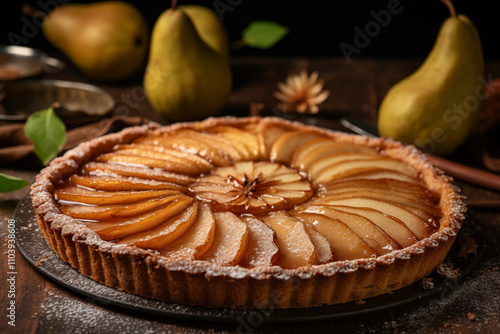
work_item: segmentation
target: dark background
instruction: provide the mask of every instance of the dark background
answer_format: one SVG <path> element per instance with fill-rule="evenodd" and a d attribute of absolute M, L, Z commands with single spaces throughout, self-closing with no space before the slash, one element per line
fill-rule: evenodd
<path fill-rule="evenodd" d="M 366 24 L 374 20 L 371 10 L 378 12 L 387 8 L 389 0 L 381 1 L 358 0 L 352 1 L 290 1 L 239 0 L 179 1 L 179 5 L 197 3 L 214 9 L 216 4 L 225 4 L 232 7 L 223 13 L 223 21 L 232 42 L 239 40 L 244 29 L 252 20 L 272 20 L 289 27 L 290 33 L 279 43 L 269 50 L 263 50 L 246 47 L 233 50 L 232 56 L 253 55 L 296 56 L 343 56 L 339 44 L 343 42 L 354 45 L 355 27 L 365 30 Z M 382 27 L 379 34 L 371 39 L 356 57 L 398 57 L 421 58 L 427 55 L 433 44 L 441 24 L 449 16 L 447 7 L 438 0 L 400 0 L 401 13 L 391 16 L 391 21 L 386 27 Z M 23 36 L 30 23 L 32 29 L 28 41 L 20 44 L 50 52 L 55 51 L 46 41 L 38 25 L 31 18 L 23 20 L 20 8 L 25 2 L 40 10 L 43 3 L 53 8 L 53 4 L 68 2 L 68 0 L 30 0 L 26 1 L 4 1 L 0 15 L 1 30 L 0 35 L 0 44 L 11 44 L 8 38 L 16 35 Z M 485 59 L 500 59 L 500 26 L 497 1 L 454 0 L 457 12 L 468 16 L 477 27 L 482 40 Z M 151 28 L 161 12 L 170 6 L 170 1 L 166 0 L 152 2 L 132 0 L 133 4 L 146 16 Z M 73 2 L 92 2 L 83 0 Z"/>

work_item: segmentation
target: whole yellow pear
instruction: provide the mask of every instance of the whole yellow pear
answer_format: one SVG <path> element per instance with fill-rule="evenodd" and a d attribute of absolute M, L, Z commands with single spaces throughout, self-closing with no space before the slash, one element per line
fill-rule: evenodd
<path fill-rule="evenodd" d="M 153 29 L 148 62 L 144 79 L 144 90 L 153 108 L 166 119 L 175 121 L 200 119 L 217 114 L 227 101 L 231 88 L 232 77 L 230 68 L 225 58 L 206 44 L 199 35 L 189 16 L 180 7 L 164 11 L 157 20 Z"/>
<path fill-rule="evenodd" d="M 431 153 L 442 155 L 448 155 L 457 149 L 466 139 L 473 130 L 479 119 L 483 97 L 482 92 L 482 80 L 484 73 L 484 63 L 480 39 L 477 30 L 469 19 L 462 15 L 455 16 L 453 7 L 451 7 L 452 16 L 444 21 L 432 50 L 422 65 L 413 74 L 399 82 L 390 89 L 380 105 L 378 120 L 378 129 L 380 135 L 415 145 Z"/>
<path fill-rule="evenodd" d="M 93 78 L 105 81 L 115 81 L 127 78 L 138 72 L 145 63 L 149 36 L 149 30 L 146 21 L 141 13 L 133 6 L 127 3 L 119 1 L 104 1 L 90 4 L 68 4 L 57 7 L 44 19 L 42 29 L 48 41 L 67 55 L 84 73 Z"/>

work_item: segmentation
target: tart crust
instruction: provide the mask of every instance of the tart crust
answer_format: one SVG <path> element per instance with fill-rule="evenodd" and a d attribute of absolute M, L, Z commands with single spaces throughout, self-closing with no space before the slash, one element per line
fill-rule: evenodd
<path fill-rule="evenodd" d="M 181 123 L 161 128 L 155 124 L 131 128 L 84 143 L 55 160 L 39 174 L 31 189 L 32 201 L 41 230 L 50 247 L 65 261 L 91 279 L 126 292 L 163 301 L 210 307 L 239 308 L 299 308 L 341 303 L 372 297 L 402 288 L 428 275 L 444 260 L 463 222 L 466 209 L 463 196 L 459 194 L 459 189 L 452 184 L 453 180 L 431 165 L 422 153 L 411 146 L 406 146 L 388 139 L 365 137 L 323 130 L 318 128 L 274 118 L 225 118 L 212 118 L 202 122 Z M 416 169 L 429 190 L 440 195 L 441 217 L 438 230 L 430 236 L 408 247 L 374 258 L 338 261 L 286 270 L 278 266 L 247 268 L 236 266 L 222 266 L 202 260 L 174 260 L 162 256 L 156 251 L 104 241 L 93 231 L 71 217 L 60 212 L 53 194 L 60 180 L 80 171 L 81 166 L 98 155 L 109 151 L 117 144 L 129 143 L 152 130 L 160 129 L 166 133 L 184 129 L 204 130 L 220 124 L 240 126 L 258 122 L 269 122 L 292 129 L 302 130 L 307 129 L 332 138 L 337 141 L 362 145 L 383 150 L 387 156 L 404 162 Z"/>

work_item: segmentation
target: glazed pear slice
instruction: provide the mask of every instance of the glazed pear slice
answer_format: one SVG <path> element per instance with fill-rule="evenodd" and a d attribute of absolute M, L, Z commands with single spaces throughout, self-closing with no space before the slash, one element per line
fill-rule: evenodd
<path fill-rule="evenodd" d="M 311 223 L 304 222 L 304 226 L 306 231 L 310 237 L 311 240 L 314 246 L 315 252 L 315 257 L 314 264 L 321 264 L 329 262 L 334 259 L 330 245 L 327 239 L 317 231 L 314 228 Z"/>
<path fill-rule="evenodd" d="M 57 200 L 75 203 L 79 203 L 93 205 L 103 205 L 124 204 L 133 203 L 153 198 L 164 197 L 180 194 L 179 190 L 157 190 L 135 191 L 112 191 L 108 192 L 102 191 L 96 191 L 74 186 L 66 186 L 56 190 L 54 193 Z"/>
<path fill-rule="evenodd" d="M 359 190 L 347 191 L 338 193 L 334 191 L 329 191 L 324 194 L 325 197 L 334 198 L 372 198 L 388 202 L 401 204 L 407 207 L 411 211 L 422 217 L 424 219 L 429 219 L 439 215 L 440 211 L 436 206 L 422 198 L 416 197 L 406 196 L 394 191 L 390 192 L 383 191 L 383 189 L 374 189 L 372 190 Z"/>
<path fill-rule="evenodd" d="M 223 137 L 216 133 L 213 133 L 197 131 L 187 129 L 179 131 L 175 135 L 188 138 L 196 138 L 197 140 L 201 140 L 210 144 L 211 145 L 220 149 L 231 157 L 235 161 L 240 161 L 244 158 L 240 152 L 240 150 L 236 147 L 234 142 Z"/>
<path fill-rule="evenodd" d="M 331 189 L 337 191 L 343 189 L 352 190 L 355 184 L 356 189 L 364 188 L 377 189 L 387 189 L 393 191 L 402 192 L 414 195 L 424 194 L 425 197 L 432 198 L 433 194 L 419 183 L 402 181 L 392 178 L 368 179 L 358 178 L 354 184 L 352 180 L 336 180 L 322 184 L 322 188 L 327 190 Z"/>
<path fill-rule="evenodd" d="M 301 146 L 306 144 L 310 141 L 322 137 L 321 135 L 315 132 L 300 130 L 287 132 L 279 137 L 275 142 L 271 148 L 269 157 L 271 161 L 277 162 L 281 162 L 290 163 L 296 150 Z"/>
<path fill-rule="evenodd" d="M 276 263 L 280 255 L 280 251 L 277 245 L 277 236 L 273 229 L 268 225 L 262 221 L 254 217 L 242 217 L 242 219 L 247 225 L 249 236 L 249 244 L 248 249 L 240 265 L 244 267 L 252 268 L 262 266 L 271 266 Z"/>
<path fill-rule="evenodd" d="M 137 139 L 136 143 L 157 145 L 165 147 L 171 147 L 186 152 L 198 155 L 206 159 L 215 165 L 220 166 L 227 166 L 232 164 L 233 160 L 230 155 L 221 149 L 214 143 L 209 142 L 197 137 L 192 137 L 176 136 L 175 133 L 167 136 L 150 136 Z"/>
<path fill-rule="evenodd" d="M 186 175 L 168 172 L 164 170 L 144 167 L 124 165 L 117 163 L 110 163 L 90 162 L 85 164 L 83 170 L 84 174 L 102 176 L 106 175 L 110 176 L 119 175 L 127 177 L 134 177 L 159 181 L 174 183 L 181 185 L 188 185 L 195 181 L 193 178 Z"/>
<path fill-rule="evenodd" d="M 431 235 L 434 231 L 434 227 L 423 219 L 399 204 L 393 203 L 375 199 L 359 198 L 344 198 L 340 199 L 324 198 L 317 198 L 310 204 L 318 204 L 339 205 L 357 207 L 365 207 L 374 209 L 397 218 L 405 224 L 419 240 L 421 240 Z"/>
<path fill-rule="evenodd" d="M 321 147 L 326 146 L 330 144 L 336 144 L 338 143 L 333 143 L 331 138 L 326 138 L 321 137 L 321 138 L 314 139 L 303 145 L 297 148 L 293 155 L 291 165 L 296 168 L 302 170 L 306 170 L 306 163 L 305 158 L 313 151 Z"/>
<path fill-rule="evenodd" d="M 233 266 L 239 264 L 244 257 L 248 246 L 248 231 L 246 223 L 230 212 L 215 212 L 214 215 L 216 226 L 215 239 L 212 246 L 207 253 L 202 256 L 200 260 L 204 260 L 226 266 Z"/>
<path fill-rule="evenodd" d="M 251 133 L 245 131 L 234 127 L 221 125 L 210 129 L 211 133 L 216 133 L 218 134 L 230 142 L 238 149 L 245 160 L 255 160 L 261 158 L 261 145 L 257 137 Z"/>
<path fill-rule="evenodd" d="M 369 155 L 357 153 L 346 153 L 344 154 L 333 154 L 317 160 L 309 165 L 306 170 L 312 179 L 315 180 L 320 173 L 331 166 L 338 164 L 342 162 L 351 161 L 366 161 L 372 159 L 373 157 Z"/>
<path fill-rule="evenodd" d="M 369 219 L 382 229 L 403 247 L 407 247 L 418 241 L 416 237 L 406 225 L 397 218 L 381 212 L 372 208 L 343 206 L 339 205 L 340 206 L 332 206 L 333 208 L 363 216 Z"/>
<path fill-rule="evenodd" d="M 111 162 L 136 166 L 144 166 L 152 168 L 160 168 L 166 171 L 179 174 L 184 173 L 190 175 L 194 175 L 211 170 L 204 166 L 200 167 L 193 164 L 188 161 L 184 161 L 180 158 L 153 151 L 141 151 L 142 156 L 137 154 L 133 154 L 134 150 L 124 150 L 103 154 L 95 159 L 99 162 Z"/>
<path fill-rule="evenodd" d="M 261 218 L 276 232 L 277 237 L 277 241 L 280 251 L 280 257 L 277 264 L 283 268 L 289 269 L 293 269 L 314 264 L 315 256 L 314 246 L 302 223 L 298 220 L 290 216 L 284 211 L 277 211 Z"/>
<path fill-rule="evenodd" d="M 133 218 L 124 218 L 106 222 L 98 222 L 85 224 L 93 230 L 104 240 L 113 240 L 125 237 L 134 234 L 146 231 L 154 228 L 160 225 L 169 219 L 179 214 L 192 204 L 193 200 L 185 195 L 184 197 L 160 207 L 153 211 L 151 211 Z"/>
<path fill-rule="evenodd" d="M 338 180 L 322 184 L 320 188 L 320 192 L 333 192 L 338 193 L 356 191 L 354 190 L 365 191 L 370 191 L 385 192 L 391 194 L 397 194 L 404 197 L 416 198 L 427 203 L 435 203 L 439 202 L 437 196 L 432 193 L 418 184 L 392 179 L 380 179 L 376 180 L 366 179 L 359 179 L 354 182 L 353 180 Z"/>
<path fill-rule="evenodd" d="M 117 244 L 121 244 L 134 245 L 141 248 L 148 249 L 162 249 L 184 235 L 189 228 L 193 225 L 197 218 L 198 214 L 198 203 L 193 203 L 179 214 L 172 217 L 158 226 L 146 231 L 130 235 L 118 241 Z"/>
<path fill-rule="evenodd" d="M 278 125 L 267 123 L 260 123 L 256 128 L 256 135 L 259 139 L 261 143 L 262 147 L 263 155 L 266 159 L 269 159 L 272 147 L 277 139 L 290 130 Z"/>
<path fill-rule="evenodd" d="M 126 217 L 136 216 L 153 210 L 156 208 L 179 199 L 185 195 L 175 195 L 164 197 L 157 197 L 152 199 L 148 199 L 130 204 L 120 203 L 121 204 L 99 205 L 95 206 L 83 205 L 64 205 L 60 207 L 61 212 L 78 219 L 86 219 L 102 221 Z"/>
<path fill-rule="evenodd" d="M 344 223 L 337 219 L 332 219 L 323 215 L 315 213 L 297 212 L 293 215 L 306 223 L 312 225 L 314 229 L 327 239 L 334 255 L 335 260 L 339 261 L 344 260 L 351 260 L 363 258 L 372 258 L 377 256 L 377 254 L 363 239 L 356 234 Z"/>
<path fill-rule="evenodd" d="M 411 177 L 417 177 L 417 172 L 405 164 L 394 159 L 379 157 L 381 158 L 357 160 L 348 160 L 333 164 L 317 173 L 313 179 L 317 182 L 325 182 L 331 179 L 338 178 L 351 171 L 362 168 L 378 168 L 400 172 Z"/>
<path fill-rule="evenodd" d="M 318 140 L 310 142 L 311 144 L 307 144 L 299 148 L 299 149 L 294 156 L 293 165 L 302 170 L 309 171 L 316 164 L 320 161 L 333 158 L 333 157 L 352 156 L 357 155 L 367 157 L 375 157 L 379 156 L 377 151 L 368 147 L 347 143 L 334 142 L 331 140 L 327 140 L 327 142 L 322 142 Z"/>
<path fill-rule="evenodd" d="M 175 258 L 190 259 L 197 259 L 204 255 L 212 246 L 215 238 L 215 219 L 211 209 L 207 204 L 200 204 L 199 206 L 197 219 L 185 234 L 178 239 L 171 243 L 160 251 L 163 255 Z"/>
<path fill-rule="evenodd" d="M 336 182 L 340 180 L 345 181 L 349 180 L 368 179 L 376 180 L 383 179 L 391 179 L 398 180 L 410 183 L 418 184 L 420 182 L 417 178 L 401 172 L 393 170 L 389 170 L 384 168 L 366 166 L 368 167 L 363 167 L 344 171 L 343 173 L 335 175 L 334 177 L 330 177 L 327 181 L 322 182 L 323 184 L 327 184 L 331 182 Z"/>
<path fill-rule="evenodd" d="M 174 190 L 181 191 L 185 189 L 183 187 L 172 183 L 130 177 L 110 176 L 92 176 L 86 175 L 82 176 L 74 174 L 70 179 L 72 184 L 98 190 L 109 191 L 143 190 Z"/>
<path fill-rule="evenodd" d="M 119 145 L 116 151 L 108 154 L 129 155 L 152 158 L 174 162 L 178 164 L 183 165 L 185 169 L 184 173 L 195 174 L 204 173 L 213 169 L 214 167 L 209 161 L 202 157 L 197 155 L 171 148 L 160 147 L 152 145 L 140 144 L 130 144 L 126 145 Z"/>
<path fill-rule="evenodd" d="M 384 231 L 367 218 L 360 215 L 336 209 L 329 206 L 310 206 L 304 211 L 308 213 L 314 213 L 323 215 L 332 219 L 338 219 L 347 225 L 353 232 L 359 236 L 379 255 L 383 255 L 402 248 L 399 244 Z"/>

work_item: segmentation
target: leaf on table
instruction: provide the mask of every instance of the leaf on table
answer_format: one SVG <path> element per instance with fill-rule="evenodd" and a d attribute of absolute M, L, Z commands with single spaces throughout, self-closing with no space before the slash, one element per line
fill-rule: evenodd
<path fill-rule="evenodd" d="M 26 180 L 25 180 L 11 176 L 1 173 L 0 174 L 0 193 L 5 193 L 13 191 L 21 188 L 29 184 Z"/>
<path fill-rule="evenodd" d="M 52 107 L 38 112 L 31 115 L 27 120 L 24 127 L 25 134 L 35 144 L 34 152 L 44 164 L 48 164 L 59 152 L 66 141 L 66 127 L 59 117 L 55 113 Z"/>
<path fill-rule="evenodd" d="M 243 32 L 243 40 L 246 45 L 253 47 L 264 49 L 270 48 L 281 40 L 288 32 L 288 28 L 281 25 L 277 23 L 269 21 L 253 21 Z"/>

